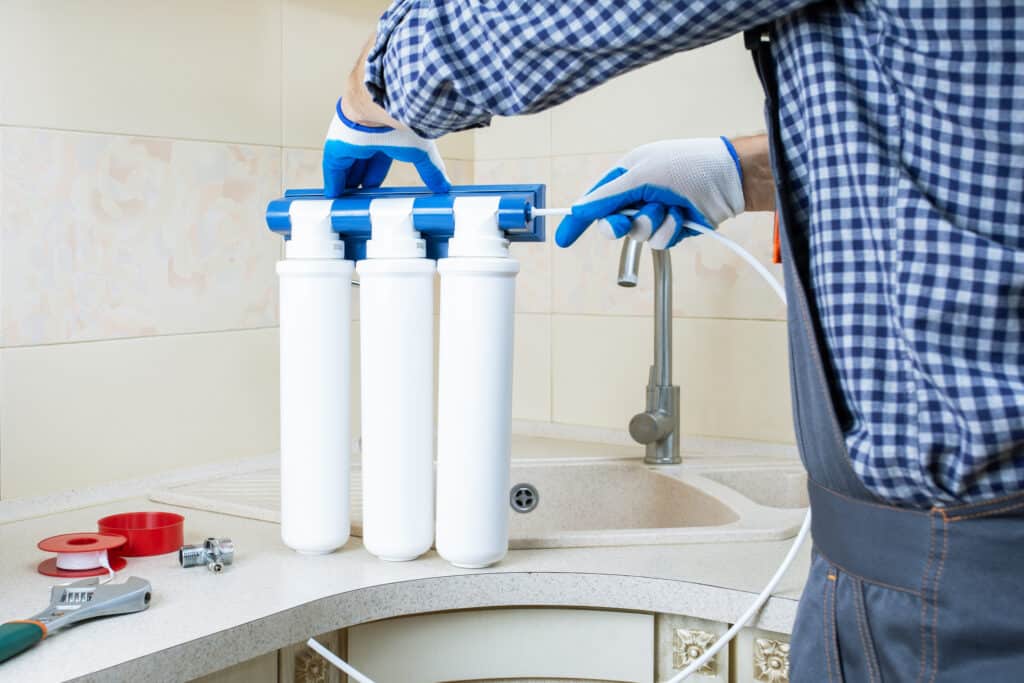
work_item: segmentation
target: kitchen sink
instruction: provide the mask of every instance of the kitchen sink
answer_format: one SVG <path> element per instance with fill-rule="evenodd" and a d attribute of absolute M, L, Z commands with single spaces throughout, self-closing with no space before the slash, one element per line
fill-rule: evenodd
<path fill-rule="evenodd" d="M 790 509 L 795 508 L 805 508 L 809 506 L 806 474 L 800 465 L 758 469 L 742 468 L 700 469 L 699 474 L 739 492 L 754 502 L 765 506 Z"/>
<path fill-rule="evenodd" d="M 803 518 L 806 494 L 799 464 L 760 463 L 753 457 L 734 464 L 728 456 L 685 457 L 683 465 L 644 466 L 641 449 L 548 439 L 517 437 L 513 439 L 509 517 L 510 547 L 515 549 L 714 542 L 785 539 L 795 534 Z M 275 522 L 279 521 L 279 474 L 275 466 L 150 492 L 154 501 Z M 351 480 L 353 536 L 361 534 L 361 468 L 354 466 Z"/>

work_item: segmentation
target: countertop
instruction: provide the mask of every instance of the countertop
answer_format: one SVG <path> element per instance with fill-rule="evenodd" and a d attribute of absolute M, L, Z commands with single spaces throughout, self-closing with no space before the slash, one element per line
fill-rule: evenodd
<path fill-rule="evenodd" d="M 792 541 L 530 550 L 511 551 L 500 564 L 485 570 L 454 569 L 432 551 L 413 563 L 387 563 L 370 556 L 355 537 L 341 550 L 326 556 L 301 556 L 282 546 L 277 524 L 157 504 L 140 496 L 0 524 L 0 581 L 0 616 L 5 620 L 29 617 L 45 607 L 53 580 L 34 571 L 37 563 L 48 556 L 35 548 L 43 537 L 76 530 L 94 530 L 98 518 L 115 512 L 162 509 L 185 514 L 186 544 L 214 535 L 234 539 L 237 560 L 219 576 L 201 568 L 180 569 L 175 554 L 131 560 L 117 580 L 133 575 L 151 580 L 154 592 L 151 607 L 145 612 L 86 623 L 58 632 L 28 652 L 0 665 L 0 680 L 185 681 L 338 628 L 397 616 L 445 610 L 507 606 L 568 606 L 686 614 L 723 622 L 734 620 L 768 581 Z M 806 546 L 755 624 L 767 630 L 790 632 L 809 559 Z"/>

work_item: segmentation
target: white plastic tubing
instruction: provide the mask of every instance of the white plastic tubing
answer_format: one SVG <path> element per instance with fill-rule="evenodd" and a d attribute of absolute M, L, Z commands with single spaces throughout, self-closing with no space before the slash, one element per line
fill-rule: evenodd
<path fill-rule="evenodd" d="M 698 671 L 731 641 L 752 620 L 768 601 L 778 584 L 793 562 L 799 550 L 809 535 L 811 526 L 811 513 L 809 509 L 800 528 L 784 559 L 765 587 L 748 608 L 735 622 L 732 627 L 699 657 L 665 683 L 678 683 Z M 731 240 L 714 231 L 695 223 L 688 223 L 687 227 L 716 240 L 737 254 L 756 270 L 777 295 L 783 303 L 787 303 L 784 289 L 765 267 L 748 252 Z M 571 213 L 571 208 L 547 208 L 534 211 L 534 215 L 563 215 Z M 623 213 L 631 214 L 636 212 L 628 211 Z"/>
<path fill-rule="evenodd" d="M 809 508 L 803 522 L 789 550 L 778 568 L 765 587 L 749 607 L 735 622 L 732 627 L 699 657 L 665 683 L 678 683 L 698 671 L 732 640 L 752 620 L 768 601 L 778 584 L 793 562 L 799 550 L 809 535 L 811 524 L 811 513 Z M 785 291 L 766 268 L 748 252 L 734 242 L 716 232 L 694 223 L 687 226 L 702 234 L 710 236 L 718 241 L 740 256 L 757 271 L 778 296 L 783 304 L 787 304 Z"/>
<path fill-rule="evenodd" d="M 277 264 L 280 281 L 281 462 L 281 532 L 284 543 L 302 554 L 327 554 L 346 544 L 349 536 L 350 371 L 351 277 L 355 264 L 344 259 L 344 246 L 330 225 L 330 200 L 293 202 L 290 209 L 291 237 L 286 244 L 285 259 Z"/>

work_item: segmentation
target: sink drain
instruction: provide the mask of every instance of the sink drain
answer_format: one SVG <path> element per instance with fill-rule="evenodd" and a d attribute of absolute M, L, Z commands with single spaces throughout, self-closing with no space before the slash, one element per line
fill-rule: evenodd
<path fill-rule="evenodd" d="M 530 484 L 526 483 L 515 484 L 511 489 L 509 498 L 511 508 L 515 511 L 521 513 L 526 513 L 530 512 L 536 508 L 539 502 L 539 494 L 536 488 Z"/>

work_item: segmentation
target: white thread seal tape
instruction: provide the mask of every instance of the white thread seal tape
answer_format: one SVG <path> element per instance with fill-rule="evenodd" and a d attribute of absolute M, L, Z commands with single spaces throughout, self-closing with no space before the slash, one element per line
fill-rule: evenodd
<path fill-rule="evenodd" d="M 58 569 L 69 571 L 83 571 L 104 568 L 108 573 L 107 581 L 113 579 L 115 572 L 111 566 L 107 549 L 98 551 L 89 551 L 73 553 L 58 553 L 56 557 L 56 565 Z"/>

